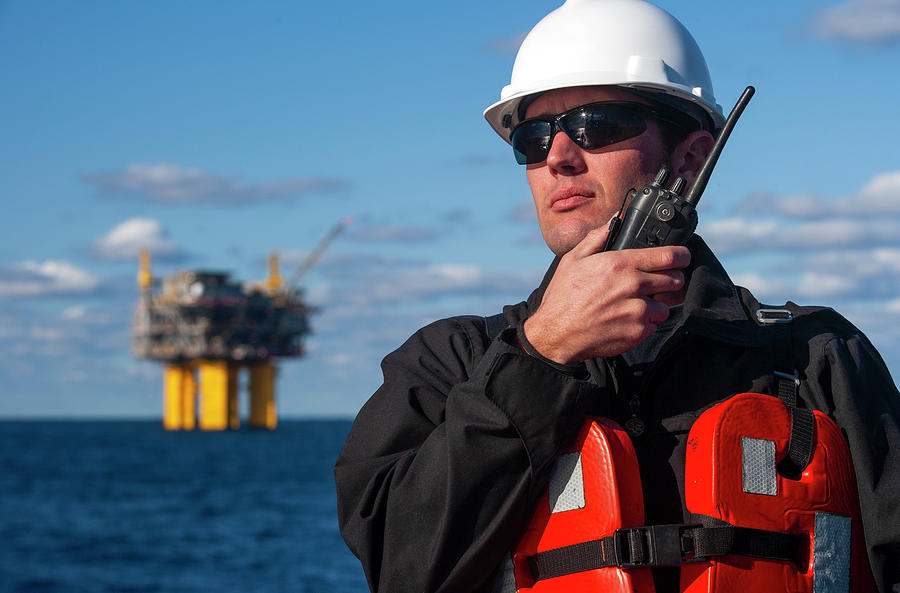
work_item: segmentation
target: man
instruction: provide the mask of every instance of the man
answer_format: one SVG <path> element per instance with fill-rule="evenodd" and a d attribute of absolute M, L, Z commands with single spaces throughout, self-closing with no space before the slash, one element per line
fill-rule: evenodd
<path fill-rule="evenodd" d="M 571 446 L 586 417 L 601 416 L 627 426 L 638 459 L 647 525 L 682 523 L 691 518 L 684 501 L 684 467 L 688 432 L 703 410 L 740 392 L 776 394 L 772 340 L 755 316 L 761 305 L 744 289 L 735 287 L 699 236 L 684 246 L 603 252 L 609 220 L 618 212 L 628 191 L 650 181 L 662 165 L 691 183 L 725 120 L 713 96 L 705 61 L 691 36 L 672 16 L 641 0 L 569 0 L 532 29 L 519 51 L 510 84 L 484 115 L 492 126 L 511 145 L 525 169 L 545 242 L 557 256 L 539 288 L 523 303 L 506 307 L 500 324 L 475 316 L 453 317 L 425 326 L 383 361 L 384 383 L 359 413 L 335 468 L 341 529 L 349 546 L 362 562 L 372 591 L 490 591 L 547 486 L 556 459 Z M 789 306 L 794 318 L 786 352 L 800 379 L 800 407 L 821 410 L 833 418 L 847 436 L 859 487 L 869 562 L 881 591 L 900 591 L 900 512 L 897 503 L 900 474 L 898 454 L 900 399 L 887 369 L 867 339 L 835 312 Z M 679 567 L 653 568 L 656 591 L 678 591 Z"/>

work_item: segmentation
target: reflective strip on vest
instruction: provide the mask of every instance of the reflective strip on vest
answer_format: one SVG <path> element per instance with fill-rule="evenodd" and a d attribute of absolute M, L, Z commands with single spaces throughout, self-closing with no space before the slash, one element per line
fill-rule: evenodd
<path fill-rule="evenodd" d="M 777 496 L 777 487 L 775 453 L 775 442 L 770 440 L 747 437 L 741 437 L 743 481 L 743 492 L 766 495 Z"/>
<path fill-rule="evenodd" d="M 554 514 L 567 511 L 584 508 L 585 504 L 584 483 L 580 451 L 560 456 L 554 466 L 549 485 L 549 495 L 550 513 Z"/>
<path fill-rule="evenodd" d="M 850 555 L 845 552 L 851 547 L 851 517 L 825 513 L 816 513 L 813 559 L 814 587 L 814 593 L 847 593 L 850 589 Z"/>

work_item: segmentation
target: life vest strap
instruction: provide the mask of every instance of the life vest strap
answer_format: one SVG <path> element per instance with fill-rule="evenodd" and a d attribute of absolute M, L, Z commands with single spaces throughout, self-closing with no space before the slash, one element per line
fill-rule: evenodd
<path fill-rule="evenodd" d="M 693 562 L 693 546 L 691 532 L 702 527 L 695 524 L 671 524 L 619 528 L 611 536 L 536 553 L 528 559 L 535 581 L 588 570 L 613 566 L 624 568 L 677 565 Z"/>
<path fill-rule="evenodd" d="M 740 527 L 704 515 L 703 523 L 716 522 L 713 526 L 690 524 L 653 525 L 617 529 L 611 536 L 536 553 L 527 559 L 536 581 L 605 567 L 638 568 L 680 565 L 706 561 L 712 557 L 733 554 L 793 562 L 808 537 L 804 535 Z"/>
<path fill-rule="evenodd" d="M 532 556 L 528 557 L 528 563 L 536 581 L 594 569 L 612 566 L 617 566 L 614 548 L 614 536 L 610 536 L 597 540 L 592 540 L 537 553 Z"/>
<path fill-rule="evenodd" d="M 797 407 L 800 382 L 800 376 L 795 366 L 793 351 L 792 324 L 793 316 L 790 310 L 759 308 L 756 314 L 758 322 L 766 328 L 771 341 L 774 368 L 774 376 L 776 383 L 776 394 L 791 411 L 791 429 L 787 455 L 778 466 L 782 474 L 793 479 L 797 479 L 810 462 L 813 454 L 815 439 L 815 421 L 811 409 Z"/>
<path fill-rule="evenodd" d="M 694 556 L 703 560 L 713 557 L 731 554 L 776 560 L 795 562 L 798 553 L 809 539 L 808 535 L 741 527 L 706 515 L 693 515 L 703 523 L 703 527 L 692 531 Z"/>

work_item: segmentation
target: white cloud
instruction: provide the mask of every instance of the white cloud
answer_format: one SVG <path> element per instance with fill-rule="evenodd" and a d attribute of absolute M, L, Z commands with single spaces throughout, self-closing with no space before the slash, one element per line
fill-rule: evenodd
<path fill-rule="evenodd" d="M 842 275 L 839 271 L 831 274 L 826 273 L 806 272 L 801 275 L 795 287 L 797 294 L 807 298 L 820 298 L 849 293 L 856 290 L 858 287 L 857 279 L 848 275 Z"/>
<path fill-rule="evenodd" d="M 99 285 L 99 280 L 90 273 L 67 262 L 56 260 L 49 260 L 44 262 L 26 261 L 5 269 L 0 269 L 0 297 L 34 297 L 50 295 L 67 295 L 92 293 Z"/>
<path fill-rule="evenodd" d="M 900 292 L 900 171 L 891 171 L 874 176 L 852 195 L 831 200 L 810 194 L 748 196 L 738 208 L 739 215 L 721 220 L 703 220 L 699 231 L 713 249 L 727 260 L 727 267 L 740 273 L 733 276 L 737 283 L 746 286 L 763 301 L 782 302 L 787 298 L 828 303 L 851 308 L 855 311 L 887 310 L 885 304 Z"/>
<path fill-rule="evenodd" d="M 338 189 L 346 185 L 344 181 L 321 178 L 290 179 L 279 181 L 254 184 L 245 184 L 230 178 L 209 173 L 202 170 L 169 163 L 140 163 L 130 165 L 120 171 L 85 175 L 84 180 L 95 187 L 102 196 L 129 197 L 171 204 L 240 204 L 293 197 L 308 193 Z"/>
<path fill-rule="evenodd" d="M 891 248 L 900 246 L 900 171 L 893 171 L 876 175 L 851 196 L 828 198 L 811 194 L 795 194 L 783 196 L 755 194 L 746 197 L 736 209 L 737 217 L 702 222 L 700 232 L 714 249 L 722 253 L 791 250 L 817 250 L 823 254 L 835 249 L 861 248 Z"/>
<path fill-rule="evenodd" d="M 60 319 L 67 323 L 79 325 L 83 327 L 88 327 L 109 325 L 113 322 L 112 315 L 104 308 L 90 308 L 84 304 L 78 304 L 65 309 L 59 316 Z"/>
<path fill-rule="evenodd" d="M 733 281 L 736 285 L 747 287 L 758 298 L 765 300 L 771 295 L 779 295 L 784 293 L 787 287 L 784 283 L 762 274 L 754 272 L 747 272 L 731 276 Z"/>
<path fill-rule="evenodd" d="M 75 305 L 65 310 L 61 315 L 63 319 L 71 321 L 82 319 L 84 318 L 87 312 L 86 306 L 82 305 Z"/>
<path fill-rule="evenodd" d="M 889 303 L 900 291 L 900 170 L 876 175 L 852 195 L 838 199 L 829 199 L 809 194 L 796 194 L 787 196 L 761 195 L 749 196 L 738 209 L 740 215 L 723 220 L 702 220 L 699 232 L 723 259 L 736 282 L 747 287 L 760 299 L 767 302 L 783 302 L 788 299 L 829 304 L 841 309 L 848 308 L 858 315 L 875 310 L 889 311 Z"/>
<path fill-rule="evenodd" d="M 781 196 L 763 193 L 755 193 L 745 197 L 735 210 L 740 213 L 755 215 L 761 213 L 769 215 L 785 216 L 790 218 L 807 219 L 820 218 L 834 212 L 834 207 L 830 202 L 826 202 L 820 197 L 813 194 L 796 194 Z"/>
<path fill-rule="evenodd" d="M 776 302 L 792 298 L 817 301 L 837 296 L 843 296 L 855 293 L 860 287 L 860 279 L 852 275 L 843 275 L 839 273 L 830 274 L 817 272 L 807 272 L 797 275 L 784 275 L 775 270 L 768 273 L 753 271 L 734 275 L 732 279 L 738 285 L 746 287 L 760 300 Z"/>
<path fill-rule="evenodd" d="M 794 219 L 815 220 L 839 216 L 851 216 L 855 218 L 862 216 L 900 216 L 900 170 L 876 175 L 853 195 L 828 198 L 809 193 L 780 196 L 765 194 L 753 194 L 744 199 L 737 209 L 739 213 L 756 214 L 763 213 L 775 216 L 782 216 Z"/>
<path fill-rule="evenodd" d="M 433 241 L 437 238 L 437 234 L 434 229 L 422 226 L 416 226 L 400 227 L 384 224 L 382 225 L 371 225 L 360 229 L 350 233 L 349 237 L 357 241 L 378 242 L 391 242 L 416 243 Z"/>
<path fill-rule="evenodd" d="M 107 233 L 94 241 L 91 246 L 91 252 L 101 259 L 116 260 L 135 259 L 141 249 L 146 249 L 153 255 L 159 258 L 170 259 L 179 257 L 183 253 L 177 244 L 168 238 L 165 230 L 159 222 L 153 219 L 143 218 L 131 218 L 117 225 Z"/>
<path fill-rule="evenodd" d="M 900 0 L 847 0 L 841 4 L 826 8 L 817 15 L 813 25 L 817 33 L 825 38 L 843 39 L 860 43 L 876 43 L 900 39 Z"/>
<path fill-rule="evenodd" d="M 750 218 L 730 218 L 702 223 L 699 232 L 717 253 L 732 253 L 738 251 L 754 252 L 784 250 L 803 250 L 895 245 L 900 237 L 900 220 L 885 219 L 833 218 L 801 223 L 779 220 L 757 220 Z"/>
<path fill-rule="evenodd" d="M 329 288 L 319 294 L 327 294 L 326 308 L 332 310 L 337 306 L 347 305 L 353 308 L 377 304 L 426 305 L 450 297 L 499 298 L 520 299 L 536 287 L 540 281 L 543 270 L 527 272 L 489 271 L 476 264 L 447 262 L 433 263 L 421 260 L 385 257 L 370 253 L 351 254 L 335 253 L 325 258 L 318 267 Z"/>
<path fill-rule="evenodd" d="M 848 200 L 846 212 L 852 212 L 864 209 L 874 213 L 883 214 L 887 213 L 894 214 L 900 214 L 900 170 L 877 175 L 860 190 L 855 199 Z"/>
<path fill-rule="evenodd" d="M 446 263 L 412 267 L 396 271 L 378 279 L 372 279 L 368 286 L 367 293 L 364 298 L 382 301 L 413 301 L 429 297 L 435 297 L 487 289 L 493 282 L 478 266 Z"/>
<path fill-rule="evenodd" d="M 887 247 L 865 250 L 838 250 L 811 254 L 805 261 L 806 268 L 823 272 L 831 272 L 839 270 L 859 276 L 865 276 L 872 277 L 890 275 L 900 275 L 900 247 Z"/>
<path fill-rule="evenodd" d="M 737 254 L 724 257 L 729 268 L 739 268 L 742 272 L 731 275 L 735 283 L 747 287 L 761 300 L 774 302 L 792 298 L 799 298 L 806 301 L 829 302 L 839 300 L 843 302 L 860 301 L 875 303 L 893 299 L 900 291 L 900 248 L 879 248 L 875 249 L 844 249 L 822 250 L 782 253 L 776 258 L 745 258 Z"/>
<path fill-rule="evenodd" d="M 96 302 L 90 307 L 75 305 L 61 312 L 33 306 L 29 299 L 20 299 L 0 308 L 0 375 L 3 379 L 4 395 L 22 395 L 24 399 L 14 404 L 9 398 L 0 398 L 0 415 L 21 414 L 51 414 L 55 415 L 116 413 L 124 398 L 130 398 L 136 393 L 157 395 L 159 388 L 159 369 L 154 365 L 148 366 L 153 376 L 140 376 L 131 369 L 141 369 L 129 353 L 129 329 L 134 303 L 122 304 L 104 300 Z M 75 397 L 87 393 L 96 394 L 99 384 L 101 392 L 110 394 L 110 407 L 95 404 L 84 406 L 85 400 Z M 147 399 L 149 409 L 155 412 L 158 407 L 157 398 Z"/>

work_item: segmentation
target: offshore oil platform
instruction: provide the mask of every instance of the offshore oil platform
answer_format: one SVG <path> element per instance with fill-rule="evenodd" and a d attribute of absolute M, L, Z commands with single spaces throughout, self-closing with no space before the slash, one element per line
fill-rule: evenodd
<path fill-rule="evenodd" d="M 289 282 L 285 282 L 280 273 L 277 254 L 270 254 L 268 276 L 263 282 L 242 284 L 231 280 L 227 273 L 208 271 L 184 271 L 160 281 L 151 274 L 149 252 L 141 251 L 138 278 L 140 293 L 133 326 L 132 348 L 137 357 L 158 361 L 164 365 L 163 424 L 166 430 L 214 430 L 239 429 L 241 424 L 238 396 L 240 372 L 246 369 L 249 395 L 248 424 L 250 428 L 275 429 L 277 425 L 275 382 L 277 371 L 274 359 L 302 357 L 305 353 L 304 340 L 311 330 L 308 317 L 316 310 L 304 301 L 302 292 L 295 283 L 318 259 L 326 247 L 351 221 L 346 218 L 333 228 L 299 266 Z"/>

